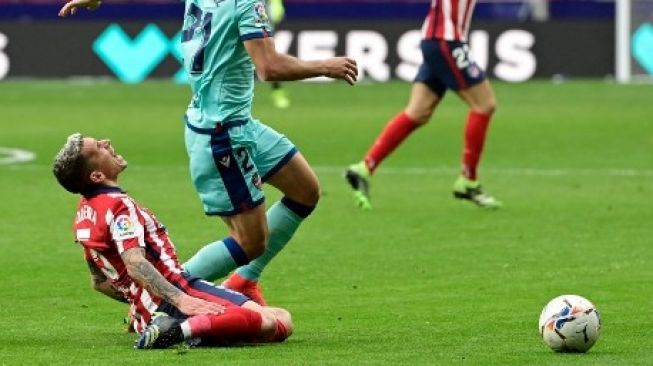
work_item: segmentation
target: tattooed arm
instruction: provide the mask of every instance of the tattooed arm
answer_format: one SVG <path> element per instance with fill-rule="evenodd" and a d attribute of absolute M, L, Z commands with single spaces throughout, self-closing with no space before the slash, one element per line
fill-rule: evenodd
<path fill-rule="evenodd" d="M 128 302 L 121 291 L 117 290 L 111 283 L 111 282 L 92 261 L 87 261 L 88 267 L 90 271 L 91 275 L 92 285 L 94 289 L 115 300 L 126 303 Z"/>
<path fill-rule="evenodd" d="M 184 293 L 167 281 L 163 276 L 145 257 L 144 249 L 140 248 L 134 248 L 123 252 L 121 256 L 128 272 L 129 276 L 136 282 L 145 288 L 152 294 L 157 296 L 163 299 L 170 304 L 175 305 L 179 302 L 179 299 Z"/>
<path fill-rule="evenodd" d="M 224 306 L 187 295 L 169 282 L 145 257 L 145 252 L 143 248 L 132 248 L 123 252 L 121 256 L 126 266 L 129 275 L 132 279 L 143 287 L 151 294 L 161 298 L 176 307 L 181 311 L 189 316 L 201 314 L 220 313 L 224 312 Z"/>

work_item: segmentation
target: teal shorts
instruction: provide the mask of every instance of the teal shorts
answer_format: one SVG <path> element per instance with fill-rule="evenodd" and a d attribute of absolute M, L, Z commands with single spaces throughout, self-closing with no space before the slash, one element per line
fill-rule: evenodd
<path fill-rule="evenodd" d="M 201 129 L 186 123 L 185 136 L 185 143 L 190 162 L 191 179 L 200 197 L 207 215 L 232 216 L 256 207 L 264 202 L 263 183 L 289 161 L 298 151 L 288 138 L 257 120 L 251 119 L 225 122 L 214 129 Z"/>

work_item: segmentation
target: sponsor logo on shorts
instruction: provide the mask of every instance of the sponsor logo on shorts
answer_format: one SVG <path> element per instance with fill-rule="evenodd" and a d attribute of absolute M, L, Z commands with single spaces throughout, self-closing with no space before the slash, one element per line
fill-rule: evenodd
<path fill-rule="evenodd" d="M 224 167 L 229 168 L 230 164 L 230 156 L 228 155 L 219 159 L 219 163 L 224 166 Z"/>
<path fill-rule="evenodd" d="M 262 190 L 263 184 L 262 180 L 259 174 L 255 172 L 252 178 L 252 184 L 257 188 L 260 190 Z"/>
<path fill-rule="evenodd" d="M 467 72 L 470 77 L 473 78 L 477 78 L 481 75 L 481 71 L 478 66 L 477 66 L 473 64 L 467 68 Z"/>

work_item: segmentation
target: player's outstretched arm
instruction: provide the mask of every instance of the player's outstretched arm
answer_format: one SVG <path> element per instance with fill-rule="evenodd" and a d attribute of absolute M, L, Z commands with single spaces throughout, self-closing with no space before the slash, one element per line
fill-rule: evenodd
<path fill-rule="evenodd" d="M 61 17 L 65 17 L 69 15 L 74 15 L 79 8 L 84 8 L 90 11 L 97 9 L 101 4 L 101 0 L 71 0 L 65 4 L 60 10 L 58 15 Z"/>
<path fill-rule="evenodd" d="M 111 283 L 111 282 L 92 261 L 87 261 L 88 267 L 91 274 L 91 280 L 93 288 L 97 291 L 113 299 L 124 303 L 128 302 L 121 291 L 117 290 Z"/>
<path fill-rule="evenodd" d="M 132 248 L 123 252 L 121 256 L 126 267 L 130 277 L 146 289 L 152 294 L 163 299 L 176 307 L 185 314 L 190 316 L 204 314 L 219 314 L 224 312 L 224 306 L 187 295 L 169 282 L 163 276 L 145 257 L 145 253 L 143 248 Z"/>
<path fill-rule="evenodd" d="M 358 72 L 356 61 L 350 58 L 344 57 L 335 57 L 318 61 L 304 61 L 289 55 L 278 53 L 275 48 L 273 39 L 269 37 L 249 40 L 244 42 L 245 47 L 255 65 L 257 74 L 260 79 L 264 81 L 290 81 L 322 76 L 344 80 L 352 86 L 357 82 Z"/>

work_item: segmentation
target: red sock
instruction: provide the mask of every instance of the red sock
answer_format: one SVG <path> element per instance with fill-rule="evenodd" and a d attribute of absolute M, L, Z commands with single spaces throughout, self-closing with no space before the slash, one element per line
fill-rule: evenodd
<path fill-rule="evenodd" d="M 486 114 L 470 111 L 468 115 L 465 131 L 465 142 L 463 156 L 463 163 L 462 174 L 471 180 L 476 180 L 477 176 L 476 170 L 482 153 L 487 129 L 491 118 L 491 114 Z"/>
<path fill-rule="evenodd" d="M 364 160 L 370 172 L 373 172 L 380 163 L 390 154 L 417 128 L 421 125 L 409 118 L 405 112 L 401 112 L 390 120 L 367 153 Z"/>
<path fill-rule="evenodd" d="M 243 342 L 254 338 L 260 335 L 261 329 L 262 318 L 260 314 L 252 310 L 241 308 L 228 308 L 225 313 L 217 315 L 214 314 L 193 316 L 187 319 L 188 324 L 190 327 L 192 337 L 198 337 L 212 342 L 225 343 Z"/>

